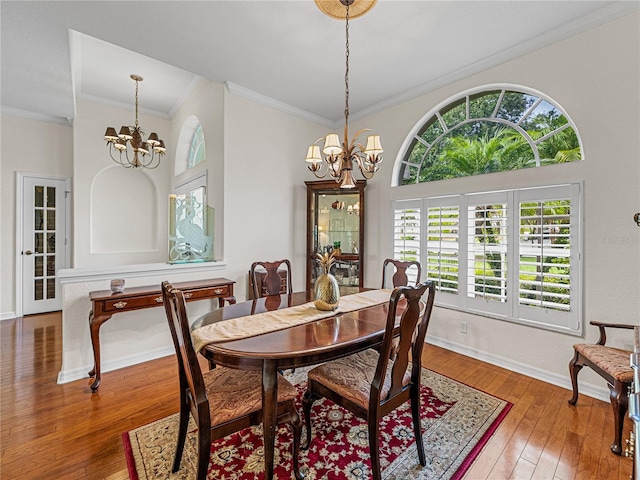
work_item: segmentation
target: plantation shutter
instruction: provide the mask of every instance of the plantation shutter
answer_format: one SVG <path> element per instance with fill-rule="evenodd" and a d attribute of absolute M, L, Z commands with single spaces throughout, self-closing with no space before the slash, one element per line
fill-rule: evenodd
<path fill-rule="evenodd" d="M 506 315 L 510 312 L 507 307 L 508 285 L 508 221 L 507 192 L 503 192 L 468 196 L 467 207 L 467 303 L 472 308 Z"/>
<path fill-rule="evenodd" d="M 460 216 L 459 197 L 450 198 L 429 199 L 427 203 L 426 216 L 426 278 L 435 282 L 437 290 L 443 294 L 457 295 L 459 290 L 459 266 Z"/>
<path fill-rule="evenodd" d="M 518 198 L 518 310 L 518 316 L 524 319 L 571 330 L 578 330 L 581 326 L 577 290 L 579 263 L 577 233 L 578 229 L 579 189 L 576 185 L 521 191 Z"/>
<path fill-rule="evenodd" d="M 421 217 L 422 201 L 399 201 L 394 204 L 393 256 L 394 260 L 409 261 L 420 261 L 421 235 Z M 415 269 L 413 268 L 407 270 L 407 276 L 410 284 L 415 284 L 417 275 Z"/>

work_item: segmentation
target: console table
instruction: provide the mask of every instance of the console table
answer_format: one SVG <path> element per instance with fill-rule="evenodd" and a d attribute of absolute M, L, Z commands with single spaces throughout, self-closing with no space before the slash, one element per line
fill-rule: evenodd
<path fill-rule="evenodd" d="M 114 293 L 110 290 L 94 291 L 89 293 L 92 307 L 89 317 L 90 332 L 94 358 L 94 366 L 88 375 L 94 379 L 90 386 L 93 392 L 97 391 L 101 382 L 101 369 L 99 332 L 101 325 L 117 313 L 162 306 L 163 302 L 160 285 L 127 288 L 121 293 Z M 235 282 L 225 278 L 212 279 L 177 283 L 173 283 L 174 287 L 183 291 L 185 298 L 189 301 L 218 298 L 220 308 L 224 306 L 225 301 L 231 304 L 237 303 L 233 291 L 233 286 Z"/>

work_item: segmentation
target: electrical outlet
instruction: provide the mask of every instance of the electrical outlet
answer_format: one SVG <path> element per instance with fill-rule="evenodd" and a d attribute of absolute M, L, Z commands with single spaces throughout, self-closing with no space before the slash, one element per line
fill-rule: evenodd
<path fill-rule="evenodd" d="M 459 327 L 460 333 L 466 334 L 467 332 L 467 322 L 460 322 Z"/>

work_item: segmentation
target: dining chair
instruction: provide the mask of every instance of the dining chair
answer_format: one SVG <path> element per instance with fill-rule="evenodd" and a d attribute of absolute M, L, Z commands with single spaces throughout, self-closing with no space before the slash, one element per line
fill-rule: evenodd
<path fill-rule="evenodd" d="M 250 270 L 250 278 L 253 294 L 253 298 L 257 298 L 284 293 L 288 294 L 292 293 L 291 270 L 291 262 L 287 259 L 272 262 L 264 261 L 257 261 L 252 264 Z M 287 284 L 283 286 L 283 280 Z"/>
<path fill-rule="evenodd" d="M 412 267 L 417 271 L 415 284 L 417 285 L 420 281 L 421 273 L 421 264 L 417 261 L 403 261 L 392 259 L 386 259 L 383 264 L 382 271 L 382 288 L 385 289 L 387 268 L 390 263 L 394 268 L 394 273 L 392 279 L 393 287 L 405 286 L 409 284 L 409 278 L 408 280 L 407 270 Z"/>
<path fill-rule="evenodd" d="M 197 480 L 205 480 L 210 460 L 211 442 L 245 428 L 262 422 L 262 375 L 260 371 L 243 371 L 219 366 L 212 370 L 202 372 L 191 338 L 184 296 L 180 290 L 174 289 L 170 283 L 165 281 L 162 285 L 162 296 L 168 321 L 177 355 L 180 387 L 180 406 L 178 438 L 172 470 L 175 474 L 179 470 L 186 437 L 190 414 L 194 417 L 198 431 L 198 453 Z M 295 387 L 282 376 L 278 374 L 277 423 L 289 423 L 293 431 L 293 444 L 292 449 L 294 474 L 297 480 L 303 478 L 299 471 L 298 458 L 302 424 L 294 403 L 297 393 Z"/>
<path fill-rule="evenodd" d="M 620 349 L 605 345 L 607 340 L 606 329 L 622 329 L 633 330 L 635 325 L 627 324 L 616 324 L 591 321 L 590 324 L 599 327 L 599 338 L 596 344 L 587 344 L 581 343 L 573 345 L 574 355 L 569 364 L 569 371 L 571 379 L 573 395 L 568 402 L 571 405 L 576 405 L 578 398 L 578 374 L 584 366 L 589 367 L 607 382 L 610 392 L 610 401 L 614 415 L 614 439 L 610 447 L 611 451 L 620 456 L 623 451 L 622 439 L 624 422 L 629 404 L 629 391 L 634 381 L 634 372 L 630 364 L 631 351 Z"/>
<path fill-rule="evenodd" d="M 308 374 L 308 386 L 303 398 L 303 410 L 305 418 L 307 433 L 303 448 L 308 448 L 311 442 L 311 409 L 315 400 L 324 397 L 345 408 L 358 417 L 367 420 L 371 463 L 371 477 L 376 480 L 381 478 L 379 451 L 380 420 L 410 399 L 415 439 L 420 463 L 423 467 L 426 463 L 421 430 L 420 407 L 421 355 L 435 297 L 435 284 L 430 281 L 415 286 L 397 287 L 391 294 L 382 345 L 379 350 L 370 349 L 336 360 L 325 363 L 310 370 Z M 400 339 L 396 356 L 390 355 L 394 338 Z M 396 322 L 399 307 L 402 309 L 398 327 Z M 421 303 L 421 299 L 428 290 L 428 295 L 425 303 Z"/>

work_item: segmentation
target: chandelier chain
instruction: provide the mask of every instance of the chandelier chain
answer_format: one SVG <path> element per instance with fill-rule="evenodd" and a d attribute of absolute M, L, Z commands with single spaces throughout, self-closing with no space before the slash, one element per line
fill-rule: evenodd
<path fill-rule="evenodd" d="M 135 80 L 136 87 L 135 94 L 135 126 L 137 129 L 138 125 L 138 87 L 139 81 L 137 80 Z"/>
<path fill-rule="evenodd" d="M 346 48 L 345 61 L 346 65 L 345 72 L 345 129 L 348 123 L 349 109 L 349 56 L 350 52 L 349 47 L 349 2 L 346 5 L 346 28 L 345 26 L 346 34 Z"/>

